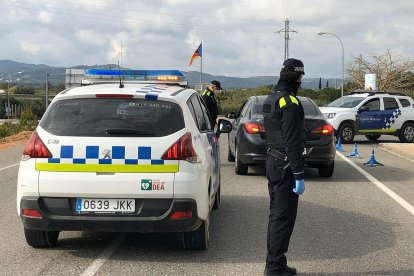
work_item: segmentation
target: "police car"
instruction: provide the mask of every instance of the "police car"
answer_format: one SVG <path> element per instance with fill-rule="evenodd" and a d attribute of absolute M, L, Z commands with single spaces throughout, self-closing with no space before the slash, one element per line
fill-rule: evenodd
<path fill-rule="evenodd" d="M 329 122 L 334 128 L 336 133 L 343 143 L 349 143 L 353 142 L 354 136 L 358 134 L 365 135 L 368 140 L 375 141 L 382 135 L 393 135 L 397 136 L 401 142 L 410 143 L 414 142 L 414 103 L 413 99 L 403 94 L 378 91 L 356 91 L 348 95 L 340 98 L 327 105 L 327 107 L 321 107 L 320 109 Z"/>
<path fill-rule="evenodd" d="M 220 120 L 217 132 L 213 132 L 207 109 L 197 91 L 185 87 L 186 82 L 181 72 L 164 70 L 148 71 L 88 70 L 85 75 L 89 78 L 84 83 L 93 84 L 63 91 L 55 97 L 25 147 L 18 174 L 17 193 L 17 211 L 22 220 L 27 243 L 34 247 L 50 247 L 56 244 L 60 231 L 166 232 L 182 232 L 183 247 L 191 249 L 207 249 L 209 238 L 209 219 L 211 209 L 220 207 L 220 162 L 218 136 L 231 130 L 230 121 Z"/>

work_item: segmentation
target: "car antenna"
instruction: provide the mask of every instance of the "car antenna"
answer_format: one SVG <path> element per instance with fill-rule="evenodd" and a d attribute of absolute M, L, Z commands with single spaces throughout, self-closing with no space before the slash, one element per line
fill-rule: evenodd
<path fill-rule="evenodd" d="M 119 61 L 118 62 L 119 77 L 119 88 L 124 88 L 124 85 L 122 81 L 122 73 L 120 68 Z"/>

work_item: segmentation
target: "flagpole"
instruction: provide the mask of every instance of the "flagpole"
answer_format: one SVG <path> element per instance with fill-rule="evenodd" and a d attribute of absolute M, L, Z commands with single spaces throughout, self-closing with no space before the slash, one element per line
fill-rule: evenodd
<path fill-rule="evenodd" d="M 203 89 L 202 78 L 202 66 L 203 56 L 203 52 L 201 56 L 200 69 L 200 87 L 201 91 L 199 92 L 203 93 Z M 201 44 L 202 46 L 202 41 Z"/>

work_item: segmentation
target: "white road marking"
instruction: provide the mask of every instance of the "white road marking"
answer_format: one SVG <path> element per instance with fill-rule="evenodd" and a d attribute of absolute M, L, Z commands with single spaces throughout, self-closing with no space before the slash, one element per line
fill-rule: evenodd
<path fill-rule="evenodd" d="M 89 267 L 86 268 L 81 274 L 81 276 L 92 276 L 96 274 L 96 273 L 100 268 L 111 256 L 114 252 L 122 243 L 126 237 L 128 233 L 122 233 L 115 239 L 113 243 L 112 243 L 94 260 Z"/>
<path fill-rule="evenodd" d="M 0 171 L 5 170 L 12 167 L 19 165 L 21 163 L 17 163 L 15 164 L 1 168 L 0 167 Z"/>
<path fill-rule="evenodd" d="M 390 197 L 393 199 L 400 205 L 414 216 L 414 207 L 382 183 L 370 174 L 361 168 L 356 164 L 346 157 L 341 153 L 337 151 L 337 154 L 344 160 L 352 166 L 376 186 Z"/>

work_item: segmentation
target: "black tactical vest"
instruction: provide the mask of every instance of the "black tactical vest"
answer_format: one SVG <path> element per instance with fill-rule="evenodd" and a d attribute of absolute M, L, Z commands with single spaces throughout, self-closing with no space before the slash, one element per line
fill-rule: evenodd
<path fill-rule="evenodd" d="M 281 122 L 279 116 L 279 101 L 282 97 L 292 95 L 289 91 L 273 91 L 266 99 L 263 105 L 264 124 L 266 131 L 266 139 L 268 147 L 285 153 L 285 146 L 284 135 L 282 129 Z M 299 122 L 292 122 L 292 123 L 304 125 L 304 116 L 302 108 L 301 121 Z M 305 138 L 303 136 L 303 141 Z"/>

